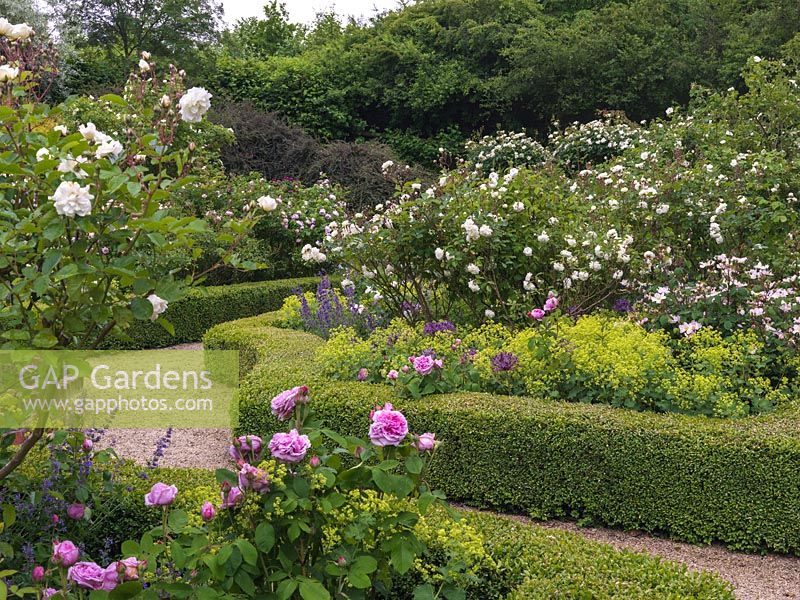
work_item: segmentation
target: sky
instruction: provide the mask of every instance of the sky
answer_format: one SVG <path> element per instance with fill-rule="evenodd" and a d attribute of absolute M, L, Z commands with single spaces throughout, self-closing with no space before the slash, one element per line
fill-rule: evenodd
<path fill-rule="evenodd" d="M 296 22 L 311 23 L 317 12 L 324 11 L 332 7 L 339 15 L 346 16 L 352 15 L 358 17 L 365 16 L 369 17 L 375 13 L 375 9 L 380 10 L 395 8 L 398 0 L 283 0 L 292 20 Z M 262 15 L 263 0 L 223 0 L 226 22 L 232 23 L 241 18 Z"/>

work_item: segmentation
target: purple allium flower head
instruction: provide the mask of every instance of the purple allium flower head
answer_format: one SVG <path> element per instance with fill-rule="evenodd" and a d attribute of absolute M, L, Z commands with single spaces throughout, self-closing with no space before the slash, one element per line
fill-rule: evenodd
<path fill-rule="evenodd" d="M 617 312 L 624 313 L 630 312 L 632 308 L 631 302 L 625 298 L 620 298 L 615 301 L 613 306 L 613 310 Z"/>
<path fill-rule="evenodd" d="M 514 354 L 509 352 L 501 352 L 492 357 L 491 362 L 492 368 L 494 372 L 505 372 L 512 371 L 518 365 L 519 361 L 518 357 Z"/>
<path fill-rule="evenodd" d="M 455 332 L 456 328 L 454 324 L 448 320 L 437 322 L 429 322 L 424 325 L 423 332 L 427 335 L 432 336 L 439 332 Z"/>

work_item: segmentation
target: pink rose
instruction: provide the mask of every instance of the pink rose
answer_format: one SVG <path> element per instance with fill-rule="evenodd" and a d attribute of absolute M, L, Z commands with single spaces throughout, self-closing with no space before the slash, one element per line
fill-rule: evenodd
<path fill-rule="evenodd" d="M 230 448 L 229 453 L 232 459 L 236 461 L 249 460 L 256 463 L 260 458 L 263 443 L 260 437 L 253 435 L 237 437 Z"/>
<path fill-rule="evenodd" d="M 541 320 L 543 319 L 545 315 L 545 311 L 539 308 L 536 308 L 532 310 L 526 315 L 533 319 L 537 320 Z"/>
<path fill-rule="evenodd" d="M 413 367 L 419 374 L 424 376 L 429 374 L 433 371 L 435 364 L 434 359 L 429 356 L 424 355 L 422 356 L 412 358 L 411 362 Z"/>
<path fill-rule="evenodd" d="M 233 508 L 237 504 L 243 500 L 244 495 L 241 489 L 237 487 L 233 487 L 228 490 L 222 492 L 222 502 L 221 507 L 225 509 L 226 508 Z"/>
<path fill-rule="evenodd" d="M 71 519 L 76 520 L 82 520 L 85 515 L 85 506 L 80 503 L 74 503 L 67 508 L 67 514 Z"/>
<path fill-rule="evenodd" d="M 70 541 L 65 541 L 61 542 L 53 542 L 53 551 L 51 559 L 54 564 L 65 567 L 69 567 L 76 563 L 80 553 L 78 548 Z"/>
<path fill-rule="evenodd" d="M 139 579 L 139 568 L 146 568 L 147 561 L 140 561 L 135 557 L 129 557 L 110 564 L 107 570 L 114 569 L 115 572 L 123 576 L 123 581 L 133 581 Z"/>
<path fill-rule="evenodd" d="M 291 463 L 298 463 L 302 461 L 311 445 L 309 438 L 305 435 L 300 435 L 296 429 L 292 429 L 289 433 L 284 433 L 280 432 L 275 434 L 269 443 L 269 448 L 274 458 Z"/>
<path fill-rule="evenodd" d="M 37 566 L 32 570 L 31 577 L 34 582 L 40 582 L 44 579 L 45 575 L 45 569 L 41 566 Z"/>
<path fill-rule="evenodd" d="M 312 456 L 309 462 L 310 466 L 314 468 L 318 467 L 321 463 L 321 459 L 317 456 Z"/>
<path fill-rule="evenodd" d="M 245 463 L 242 467 L 238 475 L 238 480 L 240 489 L 251 489 L 256 492 L 262 493 L 268 491 L 270 481 L 267 473 L 260 469 L 249 464 Z"/>
<path fill-rule="evenodd" d="M 149 493 L 144 496 L 146 506 L 166 506 L 172 504 L 178 492 L 177 486 L 169 485 L 159 482 L 154 484 Z"/>
<path fill-rule="evenodd" d="M 291 417 L 294 411 L 296 404 L 304 404 L 308 402 L 308 386 L 299 386 L 289 390 L 285 390 L 273 398 L 271 402 L 272 412 L 281 422 Z"/>
<path fill-rule="evenodd" d="M 414 445 L 420 452 L 424 452 L 434 450 L 436 443 L 435 434 L 431 433 L 426 433 L 419 435 L 414 444 Z"/>
<path fill-rule="evenodd" d="M 405 374 L 407 374 L 410 370 L 409 366 L 408 365 L 404 365 L 401 369 L 401 371 Z"/>
<path fill-rule="evenodd" d="M 116 566 L 113 564 L 109 568 L 104 569 L 95 563 L 91 562 L 79 562 L 68 569 L 68 579 L 72 581 L 82 588 L 94 590 L 104 590 L 109 591 L 114 589 L 118 582 L 118 575 L 116 571 Z"/>
<path fill-rule="evenodd" d="M 357 376 L 357 380 L 360 381 L 364 381 L 368 378 L 369 374 L 369 371 L 365 368 L 361 368 L 358 372 Z"/>
<path fill-rule="evenodd" d="M 82 449 L 86 452 L 90 452 L 93 448 L 93 442 L 90 438 L 85 438 L 83 441 L 82 445 Z"/>
<path fill-rule="evenodd" d="M 59 591 L 53 588 L 45 588 L 47 589 L 43 590 L 42 595 L 43 599 L 48 599 Z"/>
<path fill-rule="evenodd" d="M 408 427 L 406 419 L 401 412 L 394 410 L 391 403 L 387 403 L 383 408 L 374 412 L 369 430 L 369 437 L 373 444 L 377 446 L 398 446 L 405 438 L 408 433 Z"/>
<path fill-rule="evenodd" d="M 393 369 L 388 372 L 387 377 L 388 379 L 393 381 L 398 379 L 399 378 L 399 374 L 397 370 Z"/>
<path fill-rule="evenodd" d="M 551 295 L 546 301 L 544 305 L 544 311 L 549 312 L 553 311 L 557 308 L 559 303 L 557 297 Z"/>
<path fill-rule="evenodd" d="M 206 522 L 212 521 L 216 514 L 215 506 L 210 502 L 206 501 L 203 505 L 201 509 L 201 515 L 202 519 Z"/>

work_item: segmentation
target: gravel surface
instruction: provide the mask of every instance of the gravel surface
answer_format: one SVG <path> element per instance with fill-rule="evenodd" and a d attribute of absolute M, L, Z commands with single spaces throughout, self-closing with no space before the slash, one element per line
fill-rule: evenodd
<path fill-rule="evenodd" d="M 800 558 L 775 555 L 760 556 L 732 552 L 718 545 L 696 546 L 642 533 L 592 527 L 579 527 L 576 523 L 559 521 L 537 522 L 524 517 L 516 516 L 517 520 L 537 526 L 574 532 L 588 539 L 609 544 L 616 548 L 646 553 L 681 563 L 694 570 L 715 572 L 735 586 L 736 596 L 738 600 L 767 600 L 800 599 Z M 159 461 L 160 466 L 180 467 L 215 468 L 229 466 L 227 454 L 231 438 L 230 429 L 182 429 L 172 429 L 170 442 Z M 101 443 L 115 448 L 119 455 L 144 465 L 152 458 L 160 438 L 166 434 L 166 430 L 138 429 L 108 429 Z M 202 344 L 182 344 L 175 349 L 200 349 Z"/>

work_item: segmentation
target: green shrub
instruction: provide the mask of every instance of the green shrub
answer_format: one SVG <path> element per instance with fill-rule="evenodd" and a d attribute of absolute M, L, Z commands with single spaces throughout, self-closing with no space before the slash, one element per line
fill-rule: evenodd
<path fill-rule="evenodd" d="M 240 431 L 268 436 L 276 428 L 269 411 L 269 401 L 278 391 L 302 383 L 311 387 L 315 403 L 321 416 L 346 434 L 364 433 L 369 408 L 388 401 L 397 404 L 420 430 L 434 431 L 444 442 L 432 466 L 433 482 L 451 497 L 478 506 L 525 512 L 538 518 L 573 517 L 623 528 L 659 532 L 695 543 L 718 541 L 738 550 L 800 553 L 800 439 L 797 408 L 790 406 L 767 416 L 725 421 L 671 414 L 641 413 L 599 405 L 563 403 L 526 397 L 507 397 L 478 393 L 463 393 L 424 397 L 419 400 L 398 400 L 390 387 L 380 385 L 325 380 L 316 370 L 312 359 L 322 340 L 308 334 L 271 328 L 272 314 L 221 325 L 210 330 L 204 340 L 208 347 L 238 348 L 244 352 L 242 369 L 249 372 L 241 384 Z"/>
<path fill-rule="evenodd" d="M 289 279 L 224 286 L 199 287 L 190 290 L 186 297 L 170 304 L 165 316 L 174 328 L 174 336 L 161 327 L 151 322 L 135 322 L 128 331 L 128 339 L 116 338 L 109 340 L 107 347 L 116 348 L 154 348 L 199 341 L 207 330 L 214 325 L 225 321 L 254 315 L 279 308 L 285 297 L 292 294 L 294 289 L 299 287 L 305 290 L 315 289 L 318 278 Z"/>

